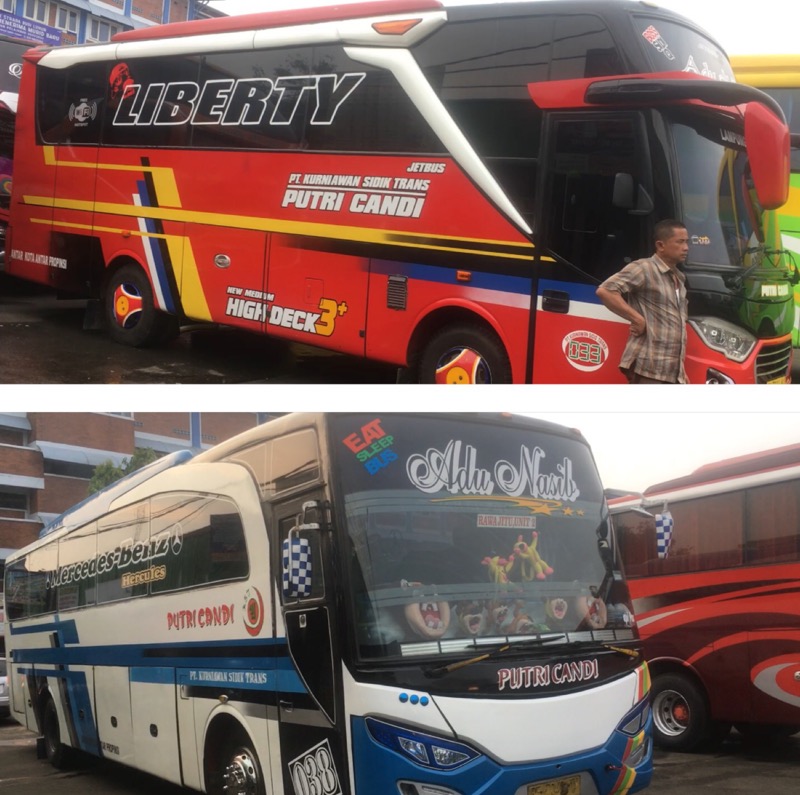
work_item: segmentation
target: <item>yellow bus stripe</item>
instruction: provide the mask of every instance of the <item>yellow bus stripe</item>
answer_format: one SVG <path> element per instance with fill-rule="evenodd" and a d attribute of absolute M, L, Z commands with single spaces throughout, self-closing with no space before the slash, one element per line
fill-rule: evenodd
<path fill-rule="evenodd" d="M 159 167 L 139 165 L 121 165 L 79 161 L 57 160 L 55 154 L 55 148 L 51 146 L 44 146 L 44 153 L 45 165 L 53 166 L 99 170 L 144 173 L 148 173 L 152 175 L 159 202 L 164 205 L 175 207 L 181 207 L 181 201 L 173 169 L 166 167 Z"/>
<path fill-rule="evenodd" d="M 27 195 L 22 198 L 27 205 L 139 218 L 148 218 L 171 222 L 181 222 L 259 231 L 299 236 L 317 237 L 375 243 L 500 258 L 526 260 L 532 257 L 533 245 L 528 242 L 517 242 L 455 237 L 408 232 L 389 231 L 362 227 L 344 226 L 272 219 L 259 217 L 141 206 Z M 493 246 L 520 250 L 519 254 L 504 251 L 469 248 L 469 242 L 481 246 Z"/>

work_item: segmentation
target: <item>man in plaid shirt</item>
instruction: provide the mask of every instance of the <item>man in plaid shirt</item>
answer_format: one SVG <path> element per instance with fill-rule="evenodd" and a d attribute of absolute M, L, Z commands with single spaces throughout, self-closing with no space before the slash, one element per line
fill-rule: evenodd
<path fill-rule="evenodd" d="M 676 267 L 687 260 L 689 240 L 687 229 L 682 222 L 672 219 L 659 221 L 655 228 L 655 252 L 652 256 L 629 263 L 621 271 L 607 279 L 595 292 L 608 309 L 630 322 L 629 338 L 620 362 L 620 368 L 631 383 L 687 383 L 684 365 L 688 308 L 684 274 Z"/>

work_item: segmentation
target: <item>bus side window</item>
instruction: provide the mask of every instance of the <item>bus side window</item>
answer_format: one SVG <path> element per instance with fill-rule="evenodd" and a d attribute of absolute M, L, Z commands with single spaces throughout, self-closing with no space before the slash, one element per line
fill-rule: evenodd
<path fill-rule="evenodd" d="M 212 583 L 244 578 L 249 574 L 249 565 L 242 521 L 235 504 L 227 498 L 204 494 L 179 493 L 162 495 L 151 499 L 151 533 L 150 542 L 158 557 L 154 562 L 159 568 L 150 586 L 153 594 L 183 589 Z"/>
<path fill-rule="evenodd" d="M 106 104 L 106 79 L 105 66 L 100 63 L 76 64 L 64 70 L 56 70 L 39 67 L 37 110 L 39 135 L 42 142 L 48 144 L 99 144 L 103 117 Z"/>
<path fill-rule="evenodd" d="M 295 432 L 242 449 L 230 454 L 225 460 L 245 466 L 250 472 L 257 484 L 262 502 L 269 500 L 275 496 L 315 482 L 319 479 L 321 469 L 319 461 L 320 457 L 318 440 L 314 429 L 302 429 Z"/>
<path fill-rule="evenodd" d="M 98 519 L 97 551 L 97 603 L 100 604 L 147 595 L 148 590 L 147 579 L 138 575 L 144 566 L 140 562 L 149 542 L 149 505 L 146 500 L 120 509 Z"/>
<path fill-rule="evenodd" d="M 32 551 L 27 557 L 12 564 L 6 571 L 5 594 L 8 620 L 35 616 L 53 612 L 56 608 L 56 580 L 58 573 L 58 563 L 57 546 L 51 545 Z"/>
<path fill-rule="evenodd" d="M 58 546 L 60 579 L 57 600 L 59 610 L 66 610 L 94 605 L 96 600 L 97 523 L 90 524 L 72 531 L 59 540 Z M 89 565 L 94 561 L 94 566 Z"/>

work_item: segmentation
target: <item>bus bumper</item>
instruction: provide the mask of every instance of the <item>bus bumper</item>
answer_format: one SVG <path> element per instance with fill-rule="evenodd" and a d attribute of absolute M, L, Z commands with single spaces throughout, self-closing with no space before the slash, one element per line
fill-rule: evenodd
<path fill-rule="evenodd" d="M 791 384 L 791 374 L 793 350 L 791 334 L 768 340 L 759 340 L 748 358 L 742 362 L 736 362 L 727 358 L 720 352 L 709 348 L 694 329 L 688 324 L 687 329 L 687 351 L 685 363 L 686 374 L 690 383 L 733 384 Z"/>

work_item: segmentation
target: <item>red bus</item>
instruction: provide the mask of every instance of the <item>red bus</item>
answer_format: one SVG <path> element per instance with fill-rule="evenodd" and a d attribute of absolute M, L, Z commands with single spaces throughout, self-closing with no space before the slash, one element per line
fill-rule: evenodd
<path fill-rule="evenodd" d="M 5 245 L 4 235 L 8 224 L 13 170 L 15 123 L 18 101 L 19 86 L 24 52 L 31 47 L 33 43 L 0 35 L 0 250 L 0 269 L 2 269 Z"/>
<path fill-rule="evenodd" d="M 800 463 L 800 444 L 706 465 L 688 476 L 648 488 L 643 495 L 609 501 L 633 600 L 636 617 L 653 679 L 652 700 L 655 743 L 671 750 L 689 750 L 726 736 L 732 724 L 741 733 L 761 738 L 792 735 L 800 730 Z"/>
<path fill-rule="evenodd" d="M 462 5 L 451 0 L 377 0 L 365 3 L 187 22 L 121 33 L 108 44 L 34 49 L 25 58 L 17 136 L 18 160 L 7 249 L 8 273 L 102 302 L 111 336 L 129 345 L 151 345 L 171 336 L 182 320 L 222 323 L 399 366 L 411 382 L 621 383 L 618 365 L 629 326 L 600 305 L 594 288 L 626 262 L 651 253 L 654 224 L 663 217 L 681 217 L 693 237 L 687 278 L 691 305 L 687 373 L 693 382 L 787 382 L 791 366 L 792 288 L 771 209 L 784 203 L 788 190 L 789 135 L 780 106 L 759 90 L 737 84 L 725 54 L 709 35 L 678 15 L 631 0 L 563 0 Z"/>

